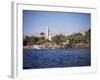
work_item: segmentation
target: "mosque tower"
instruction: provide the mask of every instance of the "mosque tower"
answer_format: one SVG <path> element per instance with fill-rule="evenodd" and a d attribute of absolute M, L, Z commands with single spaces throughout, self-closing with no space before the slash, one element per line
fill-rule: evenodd
<path fill-rule="evenodd" d="M 50 37 L 49 32 L 49 28 L 50 27 L 46 26 L 46 31 L 45 36 L 48 41 L 49 39 L 49 35 Z"/>

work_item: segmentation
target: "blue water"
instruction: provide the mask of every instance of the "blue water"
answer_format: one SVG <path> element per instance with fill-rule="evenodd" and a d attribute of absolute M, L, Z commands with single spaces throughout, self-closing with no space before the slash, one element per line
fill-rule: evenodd
<path fill-rule="evenodd" d="M 35 49 L 23 49 L 23 69 L 32 69 L 45 68 L 49 68 L 64 67 L 71 67 L 90 66 L 91 64 L 91 55 L 90 48 L 70 48 L 68 49 L 37 49 L 39 50 Z"/>

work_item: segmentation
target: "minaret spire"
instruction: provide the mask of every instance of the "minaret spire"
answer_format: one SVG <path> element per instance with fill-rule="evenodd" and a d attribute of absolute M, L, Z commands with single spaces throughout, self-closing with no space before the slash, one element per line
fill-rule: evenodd
<path fill-rule="evenodd" d="M 49 40 L 49 28 L 50 27 L 46 26 L 46 39 Z"/>

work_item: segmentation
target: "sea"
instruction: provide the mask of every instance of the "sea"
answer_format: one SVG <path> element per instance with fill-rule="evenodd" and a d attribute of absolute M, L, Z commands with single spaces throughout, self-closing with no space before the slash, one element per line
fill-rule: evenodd
<path fill-rule="evenodd" d="M 87 66 L 91 66 L 91 49 L 89 48 L 75 48 L 59 49 L 38 49 L 28 48 L 24 48 L 23 51 L 23 69 L 36 69 L 51 68 L 56 68 L 71 67 L 80 67 Z"/>

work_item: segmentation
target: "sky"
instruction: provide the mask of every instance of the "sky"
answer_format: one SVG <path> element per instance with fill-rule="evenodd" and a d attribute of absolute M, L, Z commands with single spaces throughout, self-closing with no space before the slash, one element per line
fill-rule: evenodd
<path fill-rule="evenodd" d="M 71 32 L 77 32 L 83 29 L 85 29 L 91 27 L 91 14 L 89 13 L 83 13 L 67 12 L 62 12 L 46 11 L 41 11 L 27 10 L 23 10 L 23 27 L 24 35 L 31 35 L 33 33 L 38 33 L 45 32 L 46 30 L 46 26 L 48 26 L 51 33 L 53 32 L 57 33 L 66 32 L 70 33 Z"/>

